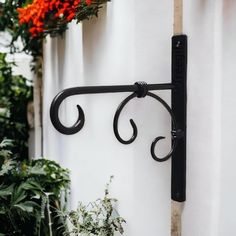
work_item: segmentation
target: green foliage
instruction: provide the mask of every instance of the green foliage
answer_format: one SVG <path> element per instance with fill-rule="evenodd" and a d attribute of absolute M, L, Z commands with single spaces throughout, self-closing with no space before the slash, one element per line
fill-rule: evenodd
<path fill-rule="evenodd" d="M 15 154 L 22 159 L 28 159 L 28 149 L 27 145 L 28 139 L 28 131 L 29 129 L 27 119 L 27 106 L 29 101 L 32 100 L 32 87 L 28 85 L 27 80 L 23 77 L 19 75 L 12 75 L 12 65 L 6 62 L 6 54 L 0 52 L 0 139 L 6 138 L 14 140 L 15 145 L 11 147 L 11 151 Z"/>
<path fill-rule="evenodd" d="M 111 182 L 110 179 L 110 183 L 106 186 L 104 198 L 90 203 L 86 206 L 80 202 L 78 207 L 76 211 L 64 212 L 59 212 L 59 216 L 64 218 L 64 222 L 63 229 L 66 229 L 67 224 L 68 226 L 67 230 L 63 232 L 63 235 L 68 236 L 96 236 L 94 235 L 103 236 L 114 236 L 115 231 L 121 234 L 124 232 L 122 224 L 126 221 L 121 217 L 119 215 L 115 208 L 115 204 L 117 200 L 109 197 L 109 186 Z"/>
<path fill-rule="evenodd" d="M 110 1 L 111 0 L 95 0 L 97 1 L 92 1 L 91 5 L 82 4 L 82 5 L 78 7 L 78 10 L 75 19 L 77 22 L 78 23 L 84 20 L 89 20 L 94 16 L 98 17 L 99 10 L 102 8 L 102 5 Z"/>
<path fill-rule="evenodd" d="M 63 208 L 61 201 L 62 199 L 65 204 L 67 201 L 67 196 L 66 192 L 68 192 L 70 183 L 69 174 L 68 170 L 61 168 L 58 164 L 53 161 L 42 159 L 20 162 L 15 160 L 10 150 L 12 143 L 8 140 L 4 140 L 0 145 L 0 184 L 0 235 L 34 236 L 45 236 L 60 235 L 57 230 L 59 224 L 61 224 L 61 218 L 56 217 L 56 209 Z"/>
<path fill-rule="evenodd" d="M 23 51 L 33 56 L 34 60 L 35 63 L 37 59 L 37 58 L 41 56 L 42 54 L 42 38 L 35 38 L 31 37 L 31 34 L 29 33 L 27 25 L 20 25 L 18 19 L 18 15 L 17 8 L 23 6 L 32 2 L 33 1 L 25 0 L 3 0 L 5 1 L 0 3 L 0 31 L 8 31 L 12 37 L 11 41 L 9 45 L 11 49 L 11 53 Z M 20 39 L 24 47 L 20 48 L 16 42 Z"/>

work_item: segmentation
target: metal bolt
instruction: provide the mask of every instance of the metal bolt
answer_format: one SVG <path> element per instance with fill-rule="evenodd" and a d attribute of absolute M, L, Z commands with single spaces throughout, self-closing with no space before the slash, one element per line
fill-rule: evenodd
<path fill-rule="evenodd" d="M 176 45 L 177 48 L 180 47 L 181 43 L 179 40 Z"/>

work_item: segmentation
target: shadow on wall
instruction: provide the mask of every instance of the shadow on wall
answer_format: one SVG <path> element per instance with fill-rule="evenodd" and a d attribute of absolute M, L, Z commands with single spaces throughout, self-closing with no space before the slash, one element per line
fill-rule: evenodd
<path fill-rule="evenodd" d="M 94 17 L 90 20 L 89 21 L 85 20 L 83 23 L 83 59 L 84 65 L 85 79 L 87 82 L 89 78 L 93 80 L 93 74 L 96 75 L 99 73 L 100 69 L 100 65 L 101 61 L 105 56 L 106 51 L 105 48 L 107 44 L 106 36 L 107 32 L 107 7 L 105 4 L 101 10 L 100 10 L 98 18 Z"/>
<path fill-rule="evenodd" d="M 57 58 L 58 72 L 58 76 L 59 88 L 62 88 L 63 86 L 63 81 L 65 76 L 65 72 L 66 64 L 65 66 L 66 57 L 65 59 L 66 49 L 66 34 L 63 34 L 63 36 L 56 39 L 57 41 L 57 47 L 55 51 L 56 53 L 57 51 Z"/>
<path fill-rule="evenodd" d="M 49 58 L 50 56 L 50 67 L 54 69 L 50 70 L 50 76 L 52 76 L 55 89 L 58 91 L 63 87 L 63 81 L 65 65 L 65 55 L 66 51 L 65 46 L 65 33 L 63 36 L 56 38 L 50 38 L 48 39 L 50 46 L 51 47 L 47 47 L 46 50 L 51 50 L 46 53 L 46 54 Z"/>

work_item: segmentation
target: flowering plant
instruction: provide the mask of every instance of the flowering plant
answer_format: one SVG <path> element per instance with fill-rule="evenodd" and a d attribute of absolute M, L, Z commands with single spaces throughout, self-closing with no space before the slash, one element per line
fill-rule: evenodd
<path fill-rule="evenodd" d="M 10 46 L 11 53 L 22 51 L 33 56 L 33 62 L 32 67 L 35 71 L 39 71 L 34 64 L 42 58 L 42 48 L 43 40 L 47 35 L 54 36 L 61 35 L 67 28 L 68 23 L 74 19 L 75 19 L 77 23 L 83 20 L 88 19 L 94 16 L 98 16 L 99 9 L 102 8 L 103 4 L 108 2 L 110 0 L 6 0 L 2 1 L 0 0 L 0 31 L 8 31 L 12 37 L 10 42 L 5 46 Z M 17 43 L 19 38 L 23 45 Z"/>
<path fill-rule="evenodd" d="M 22 7 L 17 8 L 17 12 L 19 13 L 19 25 L 27 25 L 29 31 L 32 37 L 39 37 L 43 35 L 48 34 L 54 35 L 56 33 L 60 33 L 65 30 L 68 23 L 75 19 L 79 22 L 92 16 L 97 15 L 98 11 L 102 4 L 109 0 L 33 0 L 32 3 Z"/>

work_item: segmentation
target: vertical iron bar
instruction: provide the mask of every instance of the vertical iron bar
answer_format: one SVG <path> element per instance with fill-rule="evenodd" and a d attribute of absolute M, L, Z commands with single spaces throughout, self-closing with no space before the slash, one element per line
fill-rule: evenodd
<path fill-rule="evenodd" d="M 186 200 L 186 118 L 187 88 L 187 35 L 177 35 L 172 37 L 172 84 L 174 85 L 174 89 L 172 89 L 172 110 L 176 118 L 177 124 L 178 125 L 177 129 L 183 131 L 183 136 L 179 138 L 177 147 L 175 151 L 172 156 L 171 185 L 171 196 L 174 201 L 182 202 Z"/>

